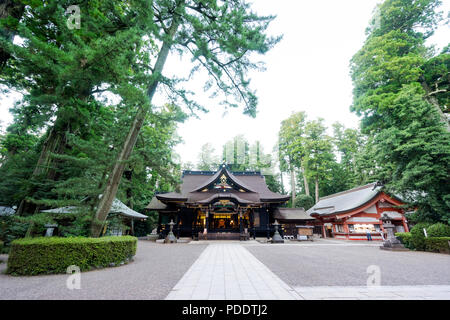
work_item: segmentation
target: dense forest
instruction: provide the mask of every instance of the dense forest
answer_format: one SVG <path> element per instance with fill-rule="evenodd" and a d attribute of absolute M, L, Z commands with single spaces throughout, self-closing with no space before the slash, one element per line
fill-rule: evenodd
<path fill-rule="evenodd" d="M 99 236 L 115 197 L 141 213 L 156 192 L 176 190 L 182 169 L 214 170 L 225 160 L 235 171 L 263 170 L 270 189 L 283 193 L 291 189 L 292 197 L 290 205 L 309 208 L 323 196 L 378 180 L 390 192 L 406 200 L 415 211 L 411 221 L 438 221 L 450 223 L 450 165 L 449 85 L 450 45 L 439 52 L 425 43 L 444 17 L 437 9 L 440 0 L 386 0 L 377 7 L 366 31 L 366 41 L 349 63 L 354 87 L 351 110 L 361 118 L 360 129 L 345 128 L 340 122 L 327 129 L 323 119 L 311 119 L 300 109 L 280 124 L 278 143 L 273 150 L 263 150 L 260 142 L 250 143 L 242 136 L 233 137 L 216 155 L 213 145 L 205 144 L 200 151 L 197 164 L 181 163 L 172 150 L 183 139 L 176 134 L 178 124 L 206 109 L 182 86 L 188 79 L 165 76 L 164 69 L 169 52 L 173 52 L 191 58 L 191 75 L 201 70 L 209 75 L 203 88 L 215 97 L 223 97 L 222 104 L 228 107 L 243 107 L 244 114 L 255 118 L 258 100 L 248 80 L 248 71 L 262 68 L 254 57 L 271 49 L 282 37 L 268 37 L 266 30 L 274 16 L 258 16 L 244 1 L 180 0 L 81 1 L 78 5 L 83 15 L 82 23 L 77 26 L 75 13 L 66 11 L 71 1 L 21 1 L 4 0 L 0 7 L 0 84 L 3 92 L 20 92 L 23 98 L 10 109 L 15 119 L 0 136 L 0 205 L 16 207 L 16 216 L 2 222 L 1 236 L 38 232 L 37 227 L 54 218 L 40 212 L 44 209 L 74 205 L 85 208 L 65 230 L 67 235 Z M 156 92 L 164 94 L 167 103 L 155 105 L 152 100 Z M 147 232 L 154 226 L 153 216 L 142 229 Z"/>

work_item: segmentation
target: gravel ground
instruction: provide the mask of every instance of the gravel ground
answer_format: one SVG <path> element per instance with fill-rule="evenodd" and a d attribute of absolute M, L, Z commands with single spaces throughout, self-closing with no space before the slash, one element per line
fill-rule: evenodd
<path fill-rule="evenodd" d="M 0 264 L 0 299 L 115 299 L 164 299 L 170 291 L 198 257 L 207 245 L 171 244 L 167 245 L 146 241 L 138 241 L 137 253 L 133 262 L 126 265 L 81 273 L 81 290 L 71 290 L 66 287 L 66 281 L 69 275 L 52 275 L 20 277 L 5 275 L 6 263 Z M 6 261 L 6 256 L 1 256 L 0 260 Z"/>
<path fill-rule="evenodd" d="M 350 245 L 346 243 L 319 241 L 312 243 L 302 243 L 289 245 L 281 244 L 271 244 L 256 246 L 245 246 L 248 250 L 284 281 L 291 286 L 365 286 L 369 275 L 367 271 L 368 266 L 375 265 L 380 266 L 381 276 L 381 285 L 450 285 L 450 255 L 434 253 L 409 251 L 405 252 L 393 252 L 381 250 L 375 245 Z"/>

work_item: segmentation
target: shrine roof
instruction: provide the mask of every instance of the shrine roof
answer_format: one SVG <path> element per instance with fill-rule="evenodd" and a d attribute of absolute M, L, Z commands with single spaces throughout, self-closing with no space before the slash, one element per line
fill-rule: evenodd
<path fill-rule="evenodd" d="M 318 202 L 306 212 L 311 215 L 330 215 L 342 212 L 346 212 L 352 210 L 357 209 L 376 197 L 381 191 L 381 186 L 378 186 L 377 183 L 372 183 L 358 187 L 348 190 L 320 198 Z"/>
<path fill-rule="evenodd" d="M 287 208 L 279 207 L 275 209 L 274 213 L 274 217 L 275 219 L 286 220 L 315 220 L 315 218 L 310 216 L 304 209 L 305 208 Z"/>
<path fill-rule="evenodd" d="M 270 191 L 265 181 L 265 177 L 258 171 L 240 172 L 230 172 L 226 166 L 222 166 L 218 171 L 184 171 L 183 174 L 180 192 L 173 192 L 161 194 L 154 196 L 159 200 L 165 203 L 179 201 L 177 202 L 198 203 L 203 204 L 218 198 L 231 198 L 243 204 L 267 202 L 284 202 L 288 200 L 289 196 L 283 195 Z M 220 179 L 223 175 L 232 182 L 234 187 L 227 190 L 214 188 L 214 183 Z"/>

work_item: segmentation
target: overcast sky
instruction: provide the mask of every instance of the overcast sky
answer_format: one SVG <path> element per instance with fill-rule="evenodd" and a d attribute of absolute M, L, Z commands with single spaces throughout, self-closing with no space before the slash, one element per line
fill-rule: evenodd
<path fill-rule="evenodd" d="M 267 71 L 251 73 L 251 87 L 256 90 L 259 101 L 257 115 L 254 119 L 242 114 L 242 108 L 229 110 L 224 115 L 224 109 L 213 100 L 208 99 L 208 94 L 202 92 L 201 74 L 196 81 L 190 82 L 189 87 L 195 91 L 197 99 L 209 108 L 210 112 L 206 114 L 199 114 L 200 119 L 191 118 L 179 126 L 178 132 L 185 142 L 176 148 L 176 152 L 181 155 L 182 161 L 196 163 L 201 146 L 208 142 L 212 143 L 218 152 L 226 141 L 239 134 L 245 135 L 251 143 L 258 139 L 267 151 L 271 150 L 276 142 L 281 121 L 287 118 L 292 112 L 305 111 L 310 119 L 323 118 L 328 126 L 337 121 L 348 127 L 356 128 L 359 124 L 358 117 L 349 111 L 352 100 L 352 85 L 349 73 L 349 60 L 361 47 L 365 39 L 364 31 L 367 26 L 373 10 L 379 0 L 318 0 L 312 1 L 258 0 L 253 2 L 252 8 L 259 14 L 264 15 L 272 14 L 278 16 L 270 25 L 268 32 L 272 35 L 283 35 L 282 41 L 260 59 L 266 63 Z M 189 69 L 189 60 L 181 60 L 177 55 L 171 55 L 166 64 L 165 74 L 186 74 Z M 3 129 L 12 119 L 8 111 L 17 95 L 1 96 L 0 116 Z M 428 42 L 437 44 L 441 48 L 448 43 L 450 29 L 446 26 L 440 28 Z M 446 0 L 443 8 L 448 12 L 450 1 Z M 161 104 L 165 101 L 157 96 L 154 102 Z"/>

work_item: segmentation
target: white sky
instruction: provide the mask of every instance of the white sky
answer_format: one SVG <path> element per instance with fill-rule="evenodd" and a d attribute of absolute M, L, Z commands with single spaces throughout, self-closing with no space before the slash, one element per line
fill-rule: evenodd
<path fill-rule="evenodd" d="M 270 151 L 276 143 L 280 122 L 294 112 L 305 110 L 311 120 L 322 116 L 328 126 L 337 121 L 354 128 L 359 125 L 358 117 L 349 111 L 352 100 L 352 85 L 349 73 L 349 60 L 361 47 L 365 39 L 364 33 L 375 6 L 380 0 L 346 0 L 342 1 L 330 0 L 301 1 L 273 0 L 255 0 L 252 7 L 258 14 L 265 15 L 272 14 L 278 16 L 269 27 L 269 34 L 276 35 L 284 34 L 282 41 L 260 59 L 266 63 L 267 71 L 251 73 L 251 88 L 256 90 L 259 101 L 257 117 L 254 119 L 242 114 L 242 108 L 229 110 L 224 116 L 224 109 L 215 101 L 208 98 L 209 94 L 203 92 L 203 83 L 200 76 L 189 83 L 189 88 L 195 91 L 197 99 L 209 108 L 210 112 L 206 114 L 199 114 L 200 119 L 192 118 L 180 125 L 178 132 L 185 142 L 176 148 L 176 152 L 181 155 L 182 161 L 196 163 L 201 146 L 208 142 L 212 143 L 218 152 L 226 141 L 238 134 L 244 134 L 251 143 L 258 140 L 262 143 L 266 152 Z M 188 60 L 181 61 L 177 55 L 171 55 L 166 63 L 165 74 L 186 74 L 190 69 Z M 19 96 L 13 94 L 8 97 L 0 96 L 0 109 L 1 125 L 3 129 L 13 120 L 8 110 Z M 448 43 L 449 35 L 448 25 L 439 29 L 433 37 L 429 39 L 429 43 L 435 43 L 441 48 Z M 448 12 L 450 5 L 450 0 L 445 0 L 443 9 Z M 154 102 L 158 104 L 164 103 L 161 97 L 156 96 Z"/>

